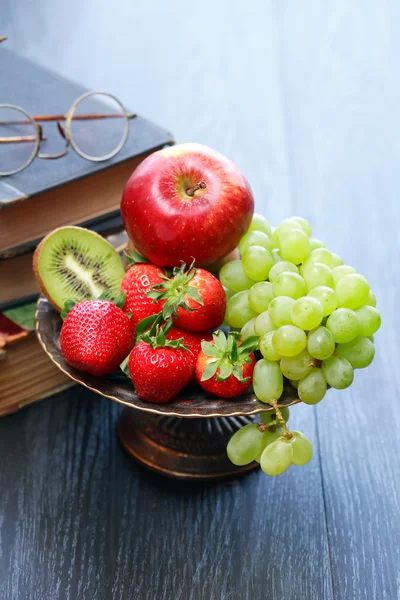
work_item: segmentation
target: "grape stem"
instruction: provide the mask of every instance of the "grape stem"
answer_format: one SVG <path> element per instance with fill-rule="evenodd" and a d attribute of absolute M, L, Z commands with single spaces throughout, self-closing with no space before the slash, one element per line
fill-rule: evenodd
<path fill-rule="evenodd" d="M 282 437 L 289 440 L 293 437 L 293 434 L 288 430 L 286 426 L 286 422 L 282 415 L 282 414 L 278 406 L 278 404 L 277 400 L 273 400 L 272 399 L 271 404 L 274 408 L 276 413 L 276 419 L 282 429 Z"/>

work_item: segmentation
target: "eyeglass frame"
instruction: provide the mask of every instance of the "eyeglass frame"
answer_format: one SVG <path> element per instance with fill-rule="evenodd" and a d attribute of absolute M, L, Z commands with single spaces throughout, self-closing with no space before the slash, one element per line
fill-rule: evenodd
<path fill-rule="evenodd" d="M 32 116 L 24 109 L 16 105 L 8 104 L 0 104 L 0 109 L 5 108 L 10 108 L 21 112 L 35 128 L 35 148 L 27 162 L 21 167 L 12 171 L 5 173 L 0 172 L 0 177 L 4 177 L 16 174 L 29 167 L 35 158 L 50 159 L 58 159 L 68 154 L 69 146 L 81 157 L 93 162 L 102 162 L 110 159 L 120 152 L 127 140 L 129 133 L 129 121 L 138 116 L 134 113 L 128 113 L 123 105 L 117 97 L 110 93 L 98 91 L 88 91 L 80 96 L 74 101 L 69 110 L 65 115 L 44 115 Z M 125 124 L 124 133 L 119 143 L 114 150 L 103 156 L 97 157 L 89 155 L 80 149 L 75 142 L 71 130 L 72 120 L 88 120 L 107 118 L 115 118 L 123 116 Z M 74 111 L 80 102 L 93 95 L 99 95 L 102 94 L 112 99 L 117 103 L 121 110 L 121 114 L 106 115 L 98 113 L 96 114 L 78 115 L 74 118 Z M 42 127 L 38 121 L 48 122 L 53 121 L 57 122 L 57 126 L 60 134 L 66 141 L 66 147 L 64 152 L 54 155 L 39 155 L 40 142 L 44 140 L 42 133 Z M 65 131 L 60 123 L 63 119 L 65 122 Z M 17 141 L 25 141 L 21 139 Z"/>

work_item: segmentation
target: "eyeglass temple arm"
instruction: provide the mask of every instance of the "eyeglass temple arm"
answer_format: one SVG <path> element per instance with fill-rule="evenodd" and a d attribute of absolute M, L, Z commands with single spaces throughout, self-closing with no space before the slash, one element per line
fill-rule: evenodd
<path fill-rule="evenodd" d="M 117 114 L 105 114 L 96 113 L 92 114 L 74 115 L 71 120 L 92 120 L 112 118 L 120 118 L 125 117 L 130 120 L 137 117 L 137 114 L 133 113 Z M 62 121 L 67 119 L 67 115 L 36 115 L 32 117 L 35 121 L 40 122 L 45 122 Z M 0 124 L 31 124 L 31 121 L 27 119 L 28 120 L 14 121 L 0 121 Z"/>
<path fill-rule="evenodd" d="M 37 138 L 36 136 L 10 136 L 8 137 L 0 137 L 0 144 L 3 143 L 17 143 L 32 142 L 36 142 Z M 42 141 L 46 140 L 47 138 L 43 136 L 43 130 L 41 125 L 37 123 L 37 128 L 39 135 L 39 140 Z"/>

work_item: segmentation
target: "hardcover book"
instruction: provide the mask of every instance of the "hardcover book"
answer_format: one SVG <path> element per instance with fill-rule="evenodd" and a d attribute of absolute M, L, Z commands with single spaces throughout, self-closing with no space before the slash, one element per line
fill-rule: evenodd
<path fill-rule="evenodd" d="M 71 149 L 67 155 L 57 160 L 45 160 L 36 158 L 30 166 L 17 174 L 0 178 L 0 259 L 7 259 L 33 250 L 39 240 L 53 228 L 69 224 L 91 226 L 111 215 L 117 217 L 123 187 L 130 175 L 143 158 L 155 150 L 174 143 L 172 134 L 138 115 L 129 122 L 129 134 L 126 144 L 114 158 L 101 162 L 92 162 L 84 159 Z M 66 114 L 75 100 L 86 91 L 84 88 L 49 71 L 5 48 L 0 47 L 0 77 L 1 85 L 0 102 L 20 106 L 32 116 L 39 114 Z M 42 124 L 46 139 L 41 146 L 41 152 L 48 152 L 46 145 L 58 146 L 56 152 L 64 144 L 54 122 Z M 122 102 L 134 110 L 134 98 L 122 98 Z"/>

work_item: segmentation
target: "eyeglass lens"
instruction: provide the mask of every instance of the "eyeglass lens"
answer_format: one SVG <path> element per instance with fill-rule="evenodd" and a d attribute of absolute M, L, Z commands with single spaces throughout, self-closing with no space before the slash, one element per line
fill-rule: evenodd
<path fill-rule="evenodd" d="M 72 115 L 70 130 L 72 140 L 76 150 L 84 154 L 87 159 L 91 157 L 95 159 L 106 157 L 118 149 L 126 134 L 128 123 L 123 108 L 117 101 L 105 94 L 97 93 L 82 99 L 76 106 Z M 86 115 L 103 115 L 103 118 L 84 118 Z"/>
<path fill-rule="evenodd" d="M 37 150 L 38 135 L 37 130 L 33 122 L 23 113 L 16 108 L 0 107 L 0 174 L 9 174 L 21 170 L 25 165 L 29 164 Z"/>

